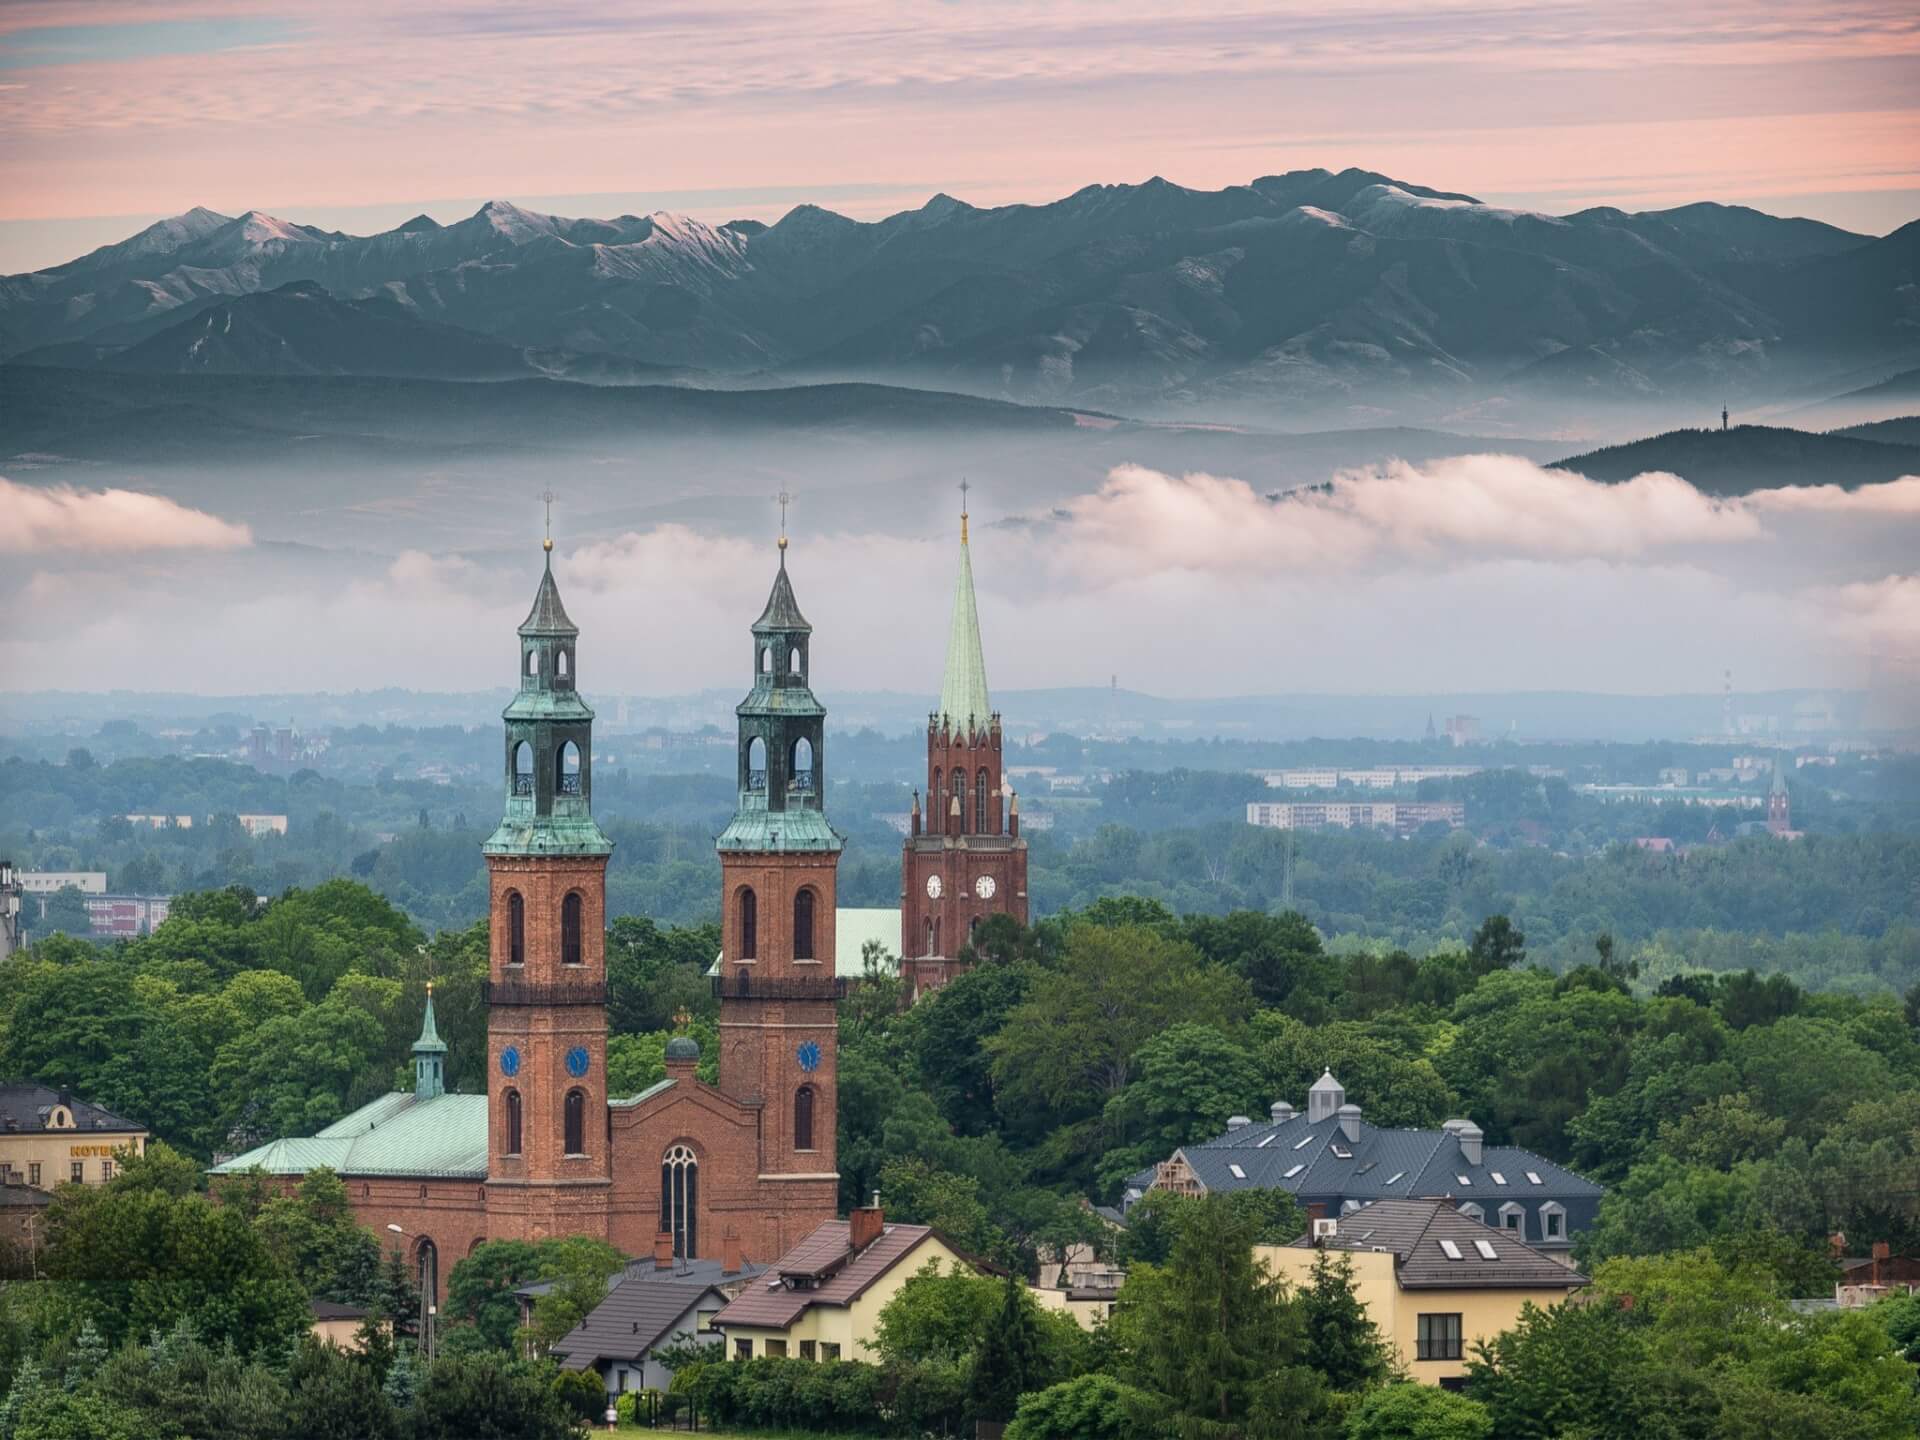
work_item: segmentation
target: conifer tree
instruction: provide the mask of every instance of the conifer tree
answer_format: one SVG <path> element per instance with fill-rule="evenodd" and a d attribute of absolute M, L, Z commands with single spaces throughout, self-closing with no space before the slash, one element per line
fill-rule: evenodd
<path fill-rule="evenodd" d="M 1336 1259 L 1325 1249 L 1316 1256 L 1309 1284 L 1298 1293 L 1305 1324 L 1305 1361 L 1321 1373 L 1332 1390 L 1359 1391 L 1386 1379 L 1390 1369 L 1387 1351 L 1380 1335 L 1352 1288 L 1352 1261 L 1344 1251 Z"/>
<path fill-rule="evenodd" d="M 1004 1285 L 1001 1306 L 985 1334 L 974 1360 L 970 1396 L 977 1419 L 1004 1422 L 1012 1419 L 1024 1392 L 1042 1387 L 1046 1379 L 1038 1374 L 1044 1363 L 1038 1320 L 1019 1280 L 1009 1272 Z"/>

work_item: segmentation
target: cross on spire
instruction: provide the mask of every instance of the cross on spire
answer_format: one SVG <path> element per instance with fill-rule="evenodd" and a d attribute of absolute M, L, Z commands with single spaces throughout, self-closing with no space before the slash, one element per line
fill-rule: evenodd
<path fill-rule="evenodd" d="M 967 494 L 970 488 L 969 483 L 964 477 L 957 487 L 961 491 L 962 503 L 961 515 L 962 525 L 962 544 L 968 543 L 968 509 Z"/>
<path fill-rule="evenodd" d="M 776 498 L 780 506 L 781 513 L 778 546 L 782 553 L 787 548 L 788 542 L 786 533 L 787 525 L 787 510 L 792 497 L 784 488 Z"/>
<path fill-rule="evenodd" d="M 543 501 L 545 512 L 545 534 L 543 542 L 543 549 L 548 552 L 552 552 L 553 546 L 551 535 L 551 508 L 553 501 L 557 498 L 554 492 L 549 487 L 540 497 Z"/>

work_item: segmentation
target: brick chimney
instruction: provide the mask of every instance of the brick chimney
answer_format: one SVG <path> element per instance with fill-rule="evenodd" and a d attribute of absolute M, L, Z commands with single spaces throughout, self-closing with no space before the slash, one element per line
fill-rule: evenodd
<path fill-rule="evenodd" d="M 1306 1207 L 1306 1214 L 1309 1224 L 1310 1231 L 1314 1221 L 1326 1218 L 1327 1208 L 1325 1202 L 1314 1201 L 1308 1203 Z"/>
<path fill-rule="evenodd" d="M 849 1216 L 849 1241 L 851 1251 L 858 1253 L 881 1236 L 884 1226 L 884 1214 L 878 1205 L 853 1209 Z"/>
<path fill-rule="evenodd" d="M 724 1232 L 722 1240 L 722 1273 L 728 1275 L 738 1274 L 742 1268 L 741 1246 L 739 1236 L 733 1227 L 729 1226 Z"/>
<path fill-rule="evenodd" d="M 672 1233 L 666 1230 L 656 1231 L 654 1246 L 654 1263 L 657 1270 L 667 1270 L 672 1268 L 674 1261 L 674 1241 Z"/>
<path fill-rule="evenodd" d="M 1886 1283 L 1883 1277 L 1883 1267 L 1890 1259 L 1890 1243 L 1884 1240 L 1873 1242 L 1870 1253 L 1872 1263 L 1870 1284 L 1877 1287 Z"/>

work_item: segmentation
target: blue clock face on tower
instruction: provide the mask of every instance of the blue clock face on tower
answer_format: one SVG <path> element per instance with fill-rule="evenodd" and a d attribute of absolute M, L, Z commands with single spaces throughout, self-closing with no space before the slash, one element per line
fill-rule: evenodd
<path fill-rule="evenodd" d="M 575 1047 L 566 1054 L 565 1063 L 568 1073 L 575 1078 L 585 1077 L 590 1067 L 590 1055 L 584 1047 Z"/>
<path fill-rule="evenodd" d="M 502 1051 L 499 1062 L 501 1071 L 505 1077 L 512 1078 L 516 1076 L 520 1067 L 521 1056 L 519 1052 L 515 1046 L 509 1045 Z"/>
<path fill-rule="evenodd" d="M 800 1043 L 796 1050 L 796 1057 L 801 1070 L 810 1073 L 816 1070 L 821 1062 L 822 1054 L 820 1045 L 816 1041 L 808 1040 Z"/>

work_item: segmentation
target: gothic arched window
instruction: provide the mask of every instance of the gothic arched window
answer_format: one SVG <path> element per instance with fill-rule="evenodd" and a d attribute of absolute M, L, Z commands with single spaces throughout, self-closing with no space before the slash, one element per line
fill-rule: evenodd
<path fill-rule="evenodd" d="M 503 1100 L 505 1132 L 504 1153 L 508 1155 L 518 1155 L 522 1152 L 523 1129 L 522 1100 L 517 1088 L 504 1091 Z"/>
<path fill-rule="evenodd" d="M 564 1148 L 567 1155 L 580 1155 L 585 1153 L 584 1142 L 585 1094 L 583 1090 L 576 1088 L 567 1092 L 564 1103 Z"/>
<path fill-rule="evenodd" d="M 934 943 L 934 922 L 932 918 L 928 918 L 925 922 L 924 947 L 923 954 L 930 957 L 935 954 Z"/>
<path fill-rule="evenodd" d="M 976 786 L 975 831 L 983 832 L 987 829 L 988 815 L 989 773 L 986 768 L 982 768 L 977 772 Z"/>
<path fill-rule="evenodd" d="M 659 1229 L 673 1236 L 673 1255 L 690 1259 L 697 1255 L 697 1158 L 686 1145 L 675 1145 L 664 1154 L 661 1167 L 661 1194 Z"/>
<path fill-rule="evenodd" d="M 743 887 L 739 893 L 739 959 L 757 959 L 757 897 L 752 887 Z"/>
<path fill-rule="evenodd" d="M 561 956 L 563 964 L 576 965 L 582 964 L 582 917 L 583 903 L 579 891 L 568 892 L 563 902 L 561 924 Z"/>
<path fill-rule="evenodd" d="M 760 650 L 759 669 L 762 674 L 771 674 L 772 668 L 772 660 L 770 648 L 763 646 Z"/>
<path fill-rule="evenodd" d="M 811 1151 L 814 1147 L 813 1133 L 814 1091 L 811 1086 L 803 1086 L 796 1092 L 794 1104 L 794 1146 L 796 1150 Z"/>
<path fill-rule="evenodd" d="M 579 747 L 573 740 L 567 740 L 555 754 L 555 793 L 559 795 L 579 795 L 583 793 L 582 778 L 582 755 Z"/>
<path fill-rule="evenodd" d="M 942 786 L 942 770 L 938 766 L 933 770 L 929 796 L 929 814 L 936 818 L 935 823 L 944 828 L 946 812 L 941 796 Z"/>
<path fill-rule="evenodd" d="M 789 783 L 791 787 L 801 789 L 809 788 L 813 785 L 814 757 L 813 746 L 809 738 L 802 736 L 793 741 L 789 766 Z"/>
<path fill-rule="evenodd" d="M 952 774 L 951 786 L 955 805 L 948 810 L 950 814 L 957 812 L 960 832 L 964 833 L 968 831 L 967 818 L 968 789 L 966 771 L 962 768 L 957 768 Z"/>
<path fill-rule="evenodd" d="M 517 890 L 507 892 L 507 963 L 511 965 L 523 965 L 525 958 L 525 908 L 523 896 Z"/>
<path fill-rule="evenodd" d="M 749 790 L 764 790 L 767 785 L 767 746 L 763 737 L 755 736 L 748 743 L 746 754 L 747 768 L 746 785 Z"/>
<path fill-rule="evenodd" d="M 795 894 L 794 907 L 793 954 L 795 959 L 810 960 L 814 958 L 814 920 L 815 906 L 813 889 L 804 887 Z"/>
<path fill-rule="evenodd" d="M 531 677 L 539 674 L 539 651 L 531 648 L 527 651 L 526 662 L 526 674 Z"/>
<path fill-rule="evenodd" d="M 797 646 L 791 649 L 789 659 L 789 673 L 798 676 L 802 674 L 802 658 L 800 650 Z"/>
<path fill-rule="evenodd" d="M 530 742 L 523 740 L 514 745 L 512 765 L 512 790 L 514 795 L 532 795 L 534 788 L 532 749 Z"/>
<path fill-rule="evenodd" d="M 569 654 L 564 648 L 557 652 L 556 665 L 556 673 L 558 677 L 566 677 L 569 673 Z"/>

